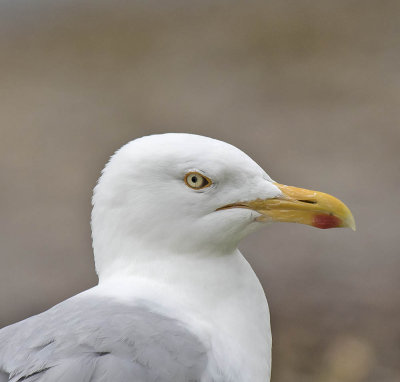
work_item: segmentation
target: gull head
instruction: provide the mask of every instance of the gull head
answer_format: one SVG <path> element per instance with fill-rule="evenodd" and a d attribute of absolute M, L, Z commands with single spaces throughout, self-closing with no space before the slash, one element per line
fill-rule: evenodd
<path fill-rule="evenodd" d="M 118 260 L 121 254 L 125 261 L 154 252 L 163 256 L 170 253 L 186 255 L 195 254 L 224 254 L 232 252 L 243 237 L 268 222 L 296 222 L 320 228 L 348 227 L 355 228 L 354 220 L 349 209 L 339 200 L 327 194 L 280 184 L 272 180 L 258 164 L 236 147 L 221 141 L 197 135 L 172 133 L 148 136 L 131 141 L 116 152 L 106 166 L 94 190 L 92 218 L 92 232 L 97 271 L 101 273 L 101 268 L 112 259 Z"/>

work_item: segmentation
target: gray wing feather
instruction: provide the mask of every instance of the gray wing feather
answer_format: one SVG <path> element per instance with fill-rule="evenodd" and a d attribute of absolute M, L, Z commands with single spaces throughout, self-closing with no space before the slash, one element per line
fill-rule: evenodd
<path fill-rule="evenodd" d="M 85 298 L 76 296 L 43 313 L 0 330 L 0 382 L 112 382 L 171 382 L 200 381 L 207 366 L 207 348 L 179 321 L 155 312 L 145 302 L 131 306 L 100 297 Z"/>

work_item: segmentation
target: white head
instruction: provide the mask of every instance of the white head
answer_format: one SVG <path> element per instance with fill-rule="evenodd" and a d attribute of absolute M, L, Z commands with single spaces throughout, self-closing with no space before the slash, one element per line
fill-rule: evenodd
<path fill-rule="evenodd" d="M 121 262 L 121 266 L 127 262 L 134 262 L 140 257 L 156 253 L 166 256 L 171 253 L 187 256 L 191 254 L 226 254 L 233 251 L 242 237 L 262 225 L 260 221 L 272 220 L 295 221 L 278 217 L 267 212 L 270 208 L 269 202 L 293 203 L 291 194 L 282 190 L 282 186 L 273 182 L 264 170 L 238 148 L 223 142 L 202 136 L 186 134 L 164 134 L 148 136 L 129 142 L 114 154 L 105 168 L 94 191 L 92 219 L 92 233 L 97 272 L 100 274 L 114 262 Z M 312 202 L 306 201 L 308 207 Z"/>

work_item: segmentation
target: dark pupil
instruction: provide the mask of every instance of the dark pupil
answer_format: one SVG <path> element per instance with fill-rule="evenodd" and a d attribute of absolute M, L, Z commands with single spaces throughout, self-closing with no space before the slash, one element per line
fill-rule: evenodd
<path fill-rule="evenodd" d="M 192 176 L 191 180 L 193 183 L 197 183 L 197 177 L 196 176 Z"/>

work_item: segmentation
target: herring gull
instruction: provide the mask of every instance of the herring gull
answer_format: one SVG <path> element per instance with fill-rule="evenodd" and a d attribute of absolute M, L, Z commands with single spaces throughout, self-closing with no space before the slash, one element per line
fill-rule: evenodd
<path fill-rule="evenodd" d="M 302 223 L 321 228 L 346 227 L 355 228 L 354 219 L 349 209 L 339 200 L 327 194 L 288 186 L 274 182 L 260 166 L 236 147 L 214 139 L 190 134 L 163 134 L 144 137 L 130 142 L 115 153 L 106 166 L 94 190 L 91 225 L 96 269 L 99 279 L 98 285 L 71 298 L 42 313 L 0 330 L 0 382 L 196 382 L 266 382 L 270 380 L 271 360 L 271 334 L 268 304 L 261 285 L 253 270 L 237 248 L 239 241 L 249 233 L 273 221 Z"/>

